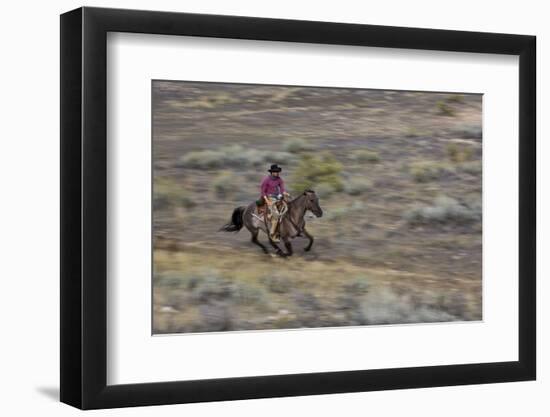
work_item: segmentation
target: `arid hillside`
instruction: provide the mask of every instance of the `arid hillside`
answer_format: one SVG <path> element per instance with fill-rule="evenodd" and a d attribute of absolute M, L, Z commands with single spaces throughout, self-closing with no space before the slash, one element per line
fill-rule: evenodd
<path fill-rule="evenodd" d="M 482 96 L 466 94 L 156 81 L 153 86 L 154 215 L 153 333 L 192 332 L 476 320 L 481 319 L 481 282 Z M 283 166 L 282 176 L 293 197 L 307 188 L 315 189 L 325 214 L 322 218 L 307 217 L 308 230 L 316 237 L 312 252 L 302 251 L 307 241 L 299 237 L 293 241 L 295 255 L 287 259 L 266 255 L 252 243 L 246 228 L 235 234 L 218 232 L 235 207 L 249 204 L 259 197 L 259 185 L 271 163 Z M 259 235 L 265 244 L 268 237 Z"/>

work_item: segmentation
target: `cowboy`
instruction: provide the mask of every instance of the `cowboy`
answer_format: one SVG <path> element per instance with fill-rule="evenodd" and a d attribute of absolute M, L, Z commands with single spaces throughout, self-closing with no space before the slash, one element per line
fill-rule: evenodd
<path fill-rule="evenodd" d="M 278 239 L 276 235 L 279 220 L 286 211 L 287 208 L 285 199 L 288 195 L 284 186 L 284 182 L 280 176 L 282 169 L 277 164 L 273 164 L 267 171 L 271 174 L 264 178 L 260 186 L 261 196 L 256 202 L 259 214 L 263 214 L 265 207 L 269 208 L 267 215 L 270 222 L 270 226 L 269 235 L 272 240 L 277 241 Z"/>

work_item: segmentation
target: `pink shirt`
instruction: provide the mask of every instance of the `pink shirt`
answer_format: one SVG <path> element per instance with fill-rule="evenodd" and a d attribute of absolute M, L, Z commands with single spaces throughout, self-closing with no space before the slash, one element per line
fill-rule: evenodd
<path fill-rule="evenodd" d="M 274 194 L 276 195 L 285 192 L 284 183 L 281 177 L 272 177 L 271 175 L 267 175 L 263 180 L 261 184 L 261 197 L 268 196 Z"/>

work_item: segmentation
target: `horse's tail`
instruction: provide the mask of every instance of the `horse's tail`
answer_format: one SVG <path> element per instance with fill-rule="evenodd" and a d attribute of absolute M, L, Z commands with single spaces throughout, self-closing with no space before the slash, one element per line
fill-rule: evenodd
<path fill-rule="evenodd" d="M 237 232 L 242 229 L 244 224 L 243 219 L 243 215 L 246 208 L 245 206 L 241 206 L 234 209 L 230 221 L 219 229 L 219 231 L 233 232 Z"/>

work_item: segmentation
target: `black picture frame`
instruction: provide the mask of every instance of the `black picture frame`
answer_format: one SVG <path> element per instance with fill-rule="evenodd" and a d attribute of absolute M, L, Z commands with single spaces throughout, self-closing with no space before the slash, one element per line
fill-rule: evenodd
<path fill-rule="evenodd" d="M 536 38 L 531 36 L 288 20 L 162 12 L 93 8 L 83 7 L 61 15 L 61 304 L 60 312 L 61 326 L 61 401 L 82 409 L 89 409 L 320 394 L 532 380 L 536 378 L 536 97 Z M 298 374 L 118 385 L 107 386 L 107 173 L 106 49 L 108 32 L 121 32 L 277 41 L 517 55 L 519 62 L 519 361 L 505 362 Z"/>

